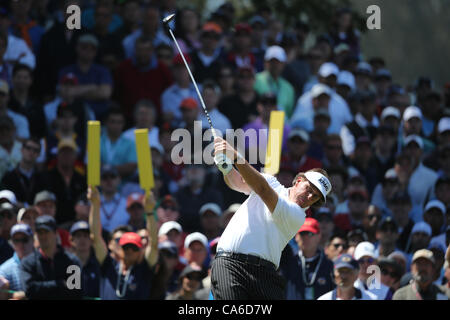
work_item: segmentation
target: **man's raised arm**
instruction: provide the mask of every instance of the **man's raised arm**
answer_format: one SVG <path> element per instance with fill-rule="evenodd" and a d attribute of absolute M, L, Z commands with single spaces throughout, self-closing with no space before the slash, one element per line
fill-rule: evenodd
<path fill-rule="evenodd" d="M 236 171 L 236 174 L 239 174 L 244 183 L 252 190 L 259 195 L 271 212 L 273 212 L 278 202 L 278 195 L 270 186 L 262 174 L 255 169 L 244 159 L 239 157 L 235 164 L 239 172 Z M 224 139 L 217 137 L 215 140 L 215 154 L 223 153 L 234 162 L 238 157 L 238 152 L 231 147 Z M 225 177 L 231 174 L 231 170 Z M 236 179 L 236 176 L 231 176 L 235 179 Z"/>
<path fill-rule="evenodd" d="M 96 257 L 100 265 L 102 265 L 107 255 L 107 248 L 105 243 L 102 237 L 101 231 L 100 206 L 101 204 L 99 190 L 95 187 L 89 187 L 87 197 L 91 201 L 91 206 L 89 216 L 90 234 L 93 241 L 93 245 Z"/>

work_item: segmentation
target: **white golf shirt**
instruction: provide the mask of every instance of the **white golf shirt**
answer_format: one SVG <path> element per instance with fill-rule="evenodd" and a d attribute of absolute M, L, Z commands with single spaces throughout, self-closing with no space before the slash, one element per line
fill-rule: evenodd
<path fill-rule="evenodd" d="M 263 173 L 265 179 L 278 195 L 278 202 L 272 214 L 268 208 L 260 197 L 253 191 L 236 212 L 225 229 L 218 243 L 217 251 L 224 251 L 228 252 L 254 255 L 271 262 L 278 268 L 282 251 L 288 243 L 295 235 L 303 224 L 306 216 L 305 211 L 308 208 L 303 209 L 295 203 L 288 199 L 288 189 L 281 185 L 275 177 Z"/>

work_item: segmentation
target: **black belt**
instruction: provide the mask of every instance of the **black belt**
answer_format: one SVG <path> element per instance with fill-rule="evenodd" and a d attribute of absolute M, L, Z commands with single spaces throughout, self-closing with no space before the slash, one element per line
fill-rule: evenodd
<path fill-rule="evenodd" d="M 261 266 L 272 269 L 276 271 L 276 266 L 271 262 L 256 256 L 238 253 L 227 252 L 223 251 L 218 251 L 220 252 L 217 252 L 215 257 L 227 257 L 235 259 L 240 261 L 243 262 L 257 266 Z"/>

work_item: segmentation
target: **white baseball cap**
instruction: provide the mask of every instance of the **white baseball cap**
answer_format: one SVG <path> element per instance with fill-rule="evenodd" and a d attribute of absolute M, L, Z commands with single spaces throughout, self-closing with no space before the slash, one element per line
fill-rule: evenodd
<path fill-rule="evenodd" d="M 359 62 L 356 69 L 356 73 L 372 74 L 372 68 L 370 64 L 362 61 L 363 62 Z"/>
<path fill-rule="evenodd" d="M 207 211 L 211 211 L 217 215 L 217 216 L 221 216 L 222 212 L 221 208 L 215 203 L 206 203 L 201 208 L 200 207 L 199 214 L 202 215 Z"/>
<path fill-rule="evenodd" d="M 440 120 L 438 124 L 438 133 L 440 134 L 446 131 L 450 131 L 450 117 L 445 117 L 441 119 Z"/>
<path fill-rule="evenodd" d="M 167 234 L 172 230 L 174 229 L 181 233 L 182 232 L 182 228 L 180 224 L 178 222 L 174 221 L 169 221 L 164 223 L 163 223 L 160 228 L 158 234 L 158 236 L 166 235 Z"/>
<path fill-rule="evenodd" d="M 294 137 L 299 137 L 306 142 L 309 142 L 310 140 L 309 134 L 304 130 L 302 129 L 294 129 L 289 132 L 288 139 L 290 139 Z"/>
<path fill-rule="evenodd" d="M 320 76 L 325 78 L 331 76 L 331 75 L 335 75 L 337 77 L 339 73 L 339 69 L 337 65 L 331 62 L 324 62 L 320 67 L 318 73 Z"/>
<path fill-rule="evenodd" d="M 187 249 L 190 245 L 192 242 L 197 241 L 201 242 L 205 247 L 206 249 L 208 246 L 208 241 L 206 237 L 206 236 L 199 232 L 195 232 L 190 234 L 185 238 L 184 248 Z"/>
<path fill-rule="evenodd" d="M 446 207 L 445 206 L 441 201 L 437 200 L 430 200 L 426 205 L 424 211 L 425 212 L 431 209 L 431 208 L 435 208 L 439 209 L 445 216 L 446 211 Z"/>
<path fill-rule="evenodd" d="M 416 106 L 410 106 L 406 108 L 403 114 L 403 121 L 407 121 L 411 119 L 412 118 L 416 117 L 422 120 L 423 116 L 421 110 Z"/>
<path fill-rule="evenodd" d="M 314 85 L 311 90 L 311 94 L 312 98 L 316 98 L 323 94 L 325 94 L 331 97 L 332 93 L 331 89 L 326 85 L 321 83 L 317 83 L 319 84 Z"/>
<path fill-rule="evenodd" d="M 411 231 L 411 235 L 418 232 L 422 232 L 425 233 L 429 236 L 433 235 L 432 234 L 432 230 L 431 226 L 427 223 L 423 221 L 415 223 Z"/>
<path fill-rule="evenodd" d="M 400 119 L 401 117 L 400 111 L 395 107 L 391 106 L 389 106 L 384 109 L 383 110 L 381 114 L 381 120 L 383 120 L 388 117 L 391 116 L 396 117 L 394 118 Z"/>
<path fill-rule="evenodd" d="M 390 169 L 386 171 L 384 175 L 384 179 L 394 179 L 398 178 L 397 172 L 396 172 L 394 168 L 390 168 Z"/>
<path fill-rule="evenodd" d="M 17 200 L 15 195 L 12 191 L 8 190 L 3 190 L 1 191 L 0 192 L 0 199 L 4 199 L 8 200 L 11 204 L 17 204 Z"/>
<path fill-rule="evenodd" d="M 267 49 L 264 57 L 265 61 L 269 61 L 272 59 L 276 59 L 280 61 L 281 62 L 285 62 L 287 61 L 287 57 L 285 51 L 282 47 L 278 46 L 272 46 L 268 48 Z"/>
<path fill-rule="evenodd" d="M 421 137 L 417 135 L 410 135 L 405 138 L 403 145 L 406 146 L 413 141 L 417 143 L 421 149 L 425 148 Z"/>
<path fill-rule="evenodd" d="M 331 184 L 327 177 L 326 177 L 322 174 L 318 172 L 313 171 L 309 171 L 305 173 L 305 177 L 306 177 L 308 181 L 318 188 L 322 195 L 325 202 L 326 202 L 326 198 L 327 196 L 330 192 L 332 188 Z"/>
<path fill-rule="evenodd" d="M 337 79 L 337 84 L 340 85 L 346 85 L 352 89 L 350 90 L 354 90 L 356 89 L 355 78 L 353 74 L 351 72 L 347 71 L 344 70 L 344 71 L 339 72 Z"/>
<path fill-rule="evenodd" d="M 367 241 L 363 241 L 365 242 L 360 242 L 356 247 L 354 252 L 354 256 L 355 260 L 358 260 L 365 256 L 368 256 L 373 258 L 377 258 L 377 256 L 375 252 L 375 246 L 371 243 Z"/>

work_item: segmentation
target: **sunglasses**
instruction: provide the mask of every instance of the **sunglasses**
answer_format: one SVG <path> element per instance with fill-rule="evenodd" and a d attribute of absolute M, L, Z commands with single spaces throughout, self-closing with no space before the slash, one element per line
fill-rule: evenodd
<path fill-rule="evenodd" d="M 341 150 L 342 148 L 342 146 L 339 146 L 327 145 L 326 148 L 332 150 Z"/>
<path fill-rule="evenodd" d="M 335 247 L 333 248 L 338 249 L 340 247 L 344 248 L 342 249 L 346 249 L 349 247 L 345 244 L 340 243 L 336 243 L 332 245 Z"/>
<path fill-rule="evenodd" d="M 161 205 L 161 206 L 164 210 L 168 210 L 169 209 L 173 211 L 176 211 L 177 209 L 177 207 L 172 205 Z"/>
<path fill-rule="evenodd" d="M 192 280 L 201 281 L 202 279 L 203 278 L 199 275 L 195 273 L 189 273 L 191 274 L 187 274 L 186 277 L 187 278 L 190 280 Z"/>
<path fill-rule="evenodd" d="M 26 237 L 28 238 L 13 238 L 12 241 L 15 245 L 16 244 L 20 243 L 25 244 L 29 242 L 30 238 Z"/>
<path fill-rule="evenodd" d="M 373 258 L 361 258 L 363 259 L 359 259 L 358 262 L 360 264 L 368 263 L 372 263 L 376 260 Z"/>
<path fill-rule="evenodd" d="M 114 241 L 118 244 L 119 244 L 120 238 L 121 237 L 116 237 L 118 238 L 114 238 Z"/>
<path fill-rule="evenodd" d="M 392 227 L 385 227 L 380 229 L 382 230 L 380 231 L 385 232 L 389 232 L 394 233 L 398 231 L 394 228 Z"/>
<path fill-rule="evenodd" d="M 35 153 L 40 153 L 40 148 L 34 147 L 27 145 L 25 145 L 24 148 L 25 149 L 29 151 L 31 151 Z"/>
<path fill-rule="evenodd" d="M 302 231 L 304 232 L 300 232 L 300 236 L 306 236 L 310 237 L 316 235 L 312 232 L 308 231 Z"/>
<path fill-rule="evenodd" d="M 124 251 L 125 251 L 129 249 L 130 249 L 134 252 L 138 252 L 139 250 L 139 248 L 135 245 L 131 244 L 127 244 L 123 246 L 122 247 Z"/>
<path fill-rule="evenodd" d="M 118 176 L 115 175 L 107 174 L 104 175 L 103 174 L 101 178 L 104 180 L 114 179 Z"/>
<path fill-rule="evenodd" d="M 386 276 L 388 275 L 393 278 L 398 278 L 396 273 L 394 271 L 390 271 L 386 269 L 382 269 L 381 272 L 382 274 Z"/>

